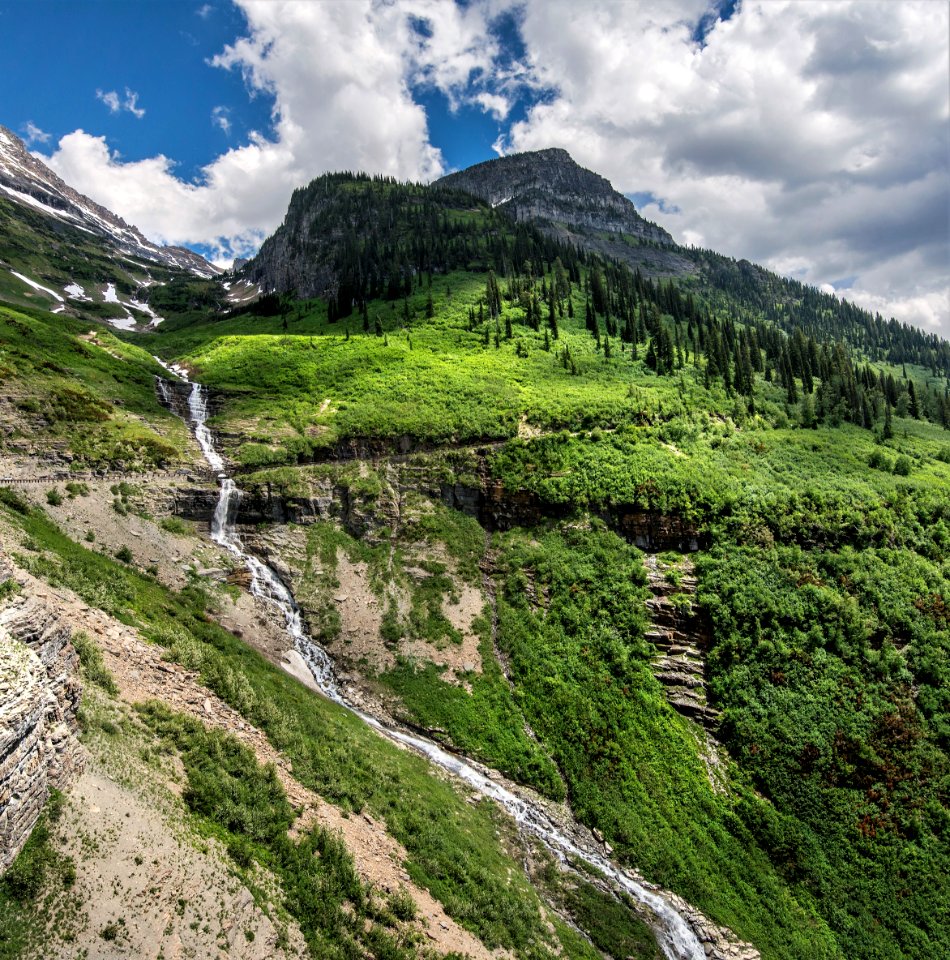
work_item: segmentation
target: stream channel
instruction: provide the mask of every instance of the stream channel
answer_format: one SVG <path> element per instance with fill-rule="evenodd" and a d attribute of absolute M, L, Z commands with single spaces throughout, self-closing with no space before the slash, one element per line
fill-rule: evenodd
<path fill-rule="evenodd" d="M 423 737 L 387 725 L 348 702 L 338 686 L 331 658 L 306 631 L 300 609 L 289 589 L 269 566 L 246 551 L 234 527 L 242 490 L 224 472 L 225 462 L 215 447 L 213 435 L 205 423 L 208 417 L 207 392 L 203 385 L 189 380 L 186 371 L 154 358 L 167 370 L 191 386 L 188 402 L 192 432 L 208 464 L 218 476 L 219 496 L 211 524 L 211 539 L 232 554 L 251 572 L 251 592 L 275 605 L 283 617 L 286 630 L 323 695 L 360 718 L 381 735 L 426 757 L 430 762 L 454 775 L 482 796 L 492 799 L 510 814 L 521 829 L 539 838 L 561 863 L 569 867 L 571 859 L 581 861 L 593 868 L 647 909 L 652 918 L 650 924 L 666 960 L 705 960 L 707 954 L 687 922 L 662 895 L 599 853 L 583 847 L 568 835 L 539 804 L 508 790 L 463 759 Z M 158 377 L 158 392 L 167 405 L 172 408 L 169 385 Z"/>

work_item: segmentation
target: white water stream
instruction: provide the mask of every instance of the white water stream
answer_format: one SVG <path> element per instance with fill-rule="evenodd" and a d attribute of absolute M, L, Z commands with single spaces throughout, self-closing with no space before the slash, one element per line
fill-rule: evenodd
<path fill-rule="evenodd" d="M 305 661 L 320 691 L 329 699 L 349 710 L 382 735 L 422 754 L 431 762 L 460 778 L 478 793 L 497 802 L 513 817 L 520 827 L 538 837 L 562 863 L 573 857 L 598 870 L 651 911 L 656 920 L 652 926 L 663 955 L 670 960 L 705 960 L 706 954 L 690 926 L 665 898 L 620 868 L 605 856 L 579 845 L 549 816 L 542 806 L 512 792 L 490 778 L 460 757 L 447 751 L 428 739 L 386 726 L 347 701 L 339 688 L 329 655 L 306 633 L 299 608 L 292 594 L 271 568 L 245 550 L 235 530 L 235 523 L 241 492 L 233 480 L 223 475 L 224 461 L 215 448 L 212 433 L 206 425 L 208 415 L 207 394 L 203 385 L 192 383 L 188 402 L 192 427 L 197 441 L 210 466 L 219 475 L 220 491 L 211 526 L 211 538 L 245 564 L 251 574 L 251 592 L 275 604 L 284 617 L 285 627 L 299 653 Z M 161 363 L 166 369 L 190 383 L 184 370 Z M 159 392 L 167 402 L 169 395 L 168 386 L 159 377 Z"/>

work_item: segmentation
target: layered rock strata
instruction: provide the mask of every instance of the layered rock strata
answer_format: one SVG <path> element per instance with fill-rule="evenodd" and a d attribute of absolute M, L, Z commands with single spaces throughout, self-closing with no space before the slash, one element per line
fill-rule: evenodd
<path fill-rule="evenodd" d="M 708 644 L 708 632 L 700 617 L 695 614 L 691 601 L 696 585 L 692 562 L 685 556 L 675 564 L 664 564 L 656 554 L 650 554 L 645 559 L 651 596 L 646 602 L 651 623 L 645 635 L 659 652 L 652 665 L 654 674 L 666 688 L 667 699 L 676 710 L 710 731 L 715 729 L 719 714 L 707 701 L 704 649 Z"/>
<path fill-rule="evenodd" d="M 78 658 L 70 640 L 70 628 L 44 604 L 24 593 L 16 593 L 0 607 L 0 873 L 7 869 L 25 844 L 53 788 L 62 790 L 83 768 L 83 753 L 77 738 L 76 715 L 81 689 L 78 677 Z M 0 560 L 0 583 L 14 583 L 10 568 Z"/>

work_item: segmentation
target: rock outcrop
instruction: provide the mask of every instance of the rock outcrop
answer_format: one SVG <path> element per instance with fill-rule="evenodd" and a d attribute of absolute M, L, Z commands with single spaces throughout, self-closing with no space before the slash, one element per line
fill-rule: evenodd
<path fill-rule="evenodd" d="M 6 869 L 26 842 L 53 788 L 62 790 L 83 767 L 83 753 L 78 741 L 76 715 L 81 689 L 78 677 L 78 658 L 70 641 L 71 629 L 44 604 L 24 593 L 15 593 L 0 608 L 0 872 Z M 0 582 L 14 582 L 10 568 L 0 560 Z"/>
<path fill-rule="evenodd" d="M 687 922 L 697 936 L 705 952 L 707 960 L 760 960 L 761 956 L 759 950 L 749 943 L 741 940 L 729 929 L 716 924 L 681 897 L 675 894 L 666 892 L 667 899 Z"/>
<path fill-rule="evenodd" d="M 674 241 L 666 230 L 640 216 L 632 202 L 614 189 L 605 178 L 578 165 L 564 149 L 551 149 L 515 154 L 484 162 L 440 179 L 437 184 L 466 191 L 505 211 L 518 221 L 557 223 L 591 230 L 617 233 L 669 245 Z"/>
<path fill-rule="evenodd" d="M 518 221 L 530 223 L 558 239 L 621 261 L 650 276 L 671 276 L 691 273 L 696 267 L 676 247 L 672 237 L 666 230 L 642 217 L 628 198 L 614 189 L 605 178 L 578 165 L 564 149 L 552 148 L 506 156 L 481 163 L 436 181 L 436 185 L 465 191 L 487 202 Z"/>
<path fill-rule="evenodd" d="M 653 663 L 653 673 L 666 688 L 667 699 L 676 710 L 696 721 L 708 730 L 713 730 L 718 720 L 718 713 L 707 701 L 705 674 L 704 648 L 708 645 L 708 630 L 693 610 L 691 598 L 696 586 L 692 564 L 686 556 L 676 563 L 664 563 L 655 553 L 646 556 L 648 581 L 652 596 L 646 601 L 651 622 L 645 636 L 659 651 Z"/>

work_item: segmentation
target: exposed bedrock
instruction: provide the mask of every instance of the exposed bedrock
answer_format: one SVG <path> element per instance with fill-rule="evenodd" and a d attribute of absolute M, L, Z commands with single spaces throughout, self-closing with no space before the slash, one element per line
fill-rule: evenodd
<path fill-rule="evenodd" d="M 53 788 L 64 789 L 83 767 L 83 752 L 77 738 L 77 711 L 81 690 L 78 674 L 78 658 L 70 641 L 71 629 L 43 603 L 24 592 L 14 593 L 0 608 L 0 873 L 6 869 L 26 842 Z M 16 581 L 11 568 L 0 559 L 0 583 Z"/>

